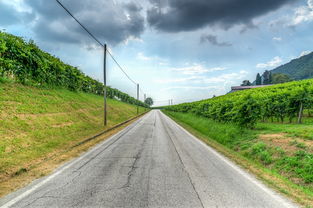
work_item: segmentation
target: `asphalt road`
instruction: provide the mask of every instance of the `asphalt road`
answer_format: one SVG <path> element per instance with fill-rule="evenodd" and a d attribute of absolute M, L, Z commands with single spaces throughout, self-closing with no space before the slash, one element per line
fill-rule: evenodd
<path fill-rule="evenodd" d="M 296 206 L 265 186 L 222 156 L 193 137 L 161 112 L 154 110 L 106 141 L 98 145 L 90 151 L 63 166 L 51 175 L 36 181 L 27 187 L 16 192 L 0 200 L 2 207 L 122 207 L 177 207 L 181 208 L 214 207 L 276 207 L 280 208 L 287 207 Z"/>

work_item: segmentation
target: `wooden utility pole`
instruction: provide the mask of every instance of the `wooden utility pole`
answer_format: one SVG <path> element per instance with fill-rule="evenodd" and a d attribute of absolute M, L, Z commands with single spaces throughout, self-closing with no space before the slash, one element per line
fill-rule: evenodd
<path fill-rule="evenodd" d="M 137 99 L 139 102 L 139 84 L 137 84 Z M 137 114 L 139 114 L 139 107 L 137 103 Z"/>
<path fill-rule="evenodd" d="M 104 124 L 106 127 L 107 123 L 107 91 L 106 87 L 107 89 L 106 84 L 106 58 L 107 46 L 108 45 L 104 44 L 104 61 L 103 70 L 104 86 Z"/>

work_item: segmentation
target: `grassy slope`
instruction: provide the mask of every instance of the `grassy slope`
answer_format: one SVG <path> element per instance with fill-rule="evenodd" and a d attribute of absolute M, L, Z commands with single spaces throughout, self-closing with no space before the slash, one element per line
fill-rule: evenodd
<path fill-rule="evenodd" d="M 30 87 L 26 87 L 22 85 L 13 83 L 0 83 L 0 176 L 0 184 L 4 181 L 27 170 L 42 158 L 53 153 L 63 150 L 87 137 L 91 136 L 105 129 L 103 126 L 103 97 L 91 94 L 70 92 L 66 90 L 52 89 L 41 89 Z M 115 100 L 108 100 L 108 128 L 136 116 L 136 106 L 129 105 Z M 141 114 L 145 110 L 140 107 Z"/>
<path fill-rule="evenodd" d="M 241 165 L 248 169 L 274 187 L 283 193 L 291 197 L 303 205 L 308 205 L 313 204 L 313 193 L 312 176 L 313 160 L 312 155 L 313 149 L 311 137 L 313 131 L 311 124 L 310 119 L 306 119 L 306 123 L 299 125 L 295 124 L 263 123 L 259 123 L 254 130 L 242 129 L 233 124 L 226 124 L 218 123 L 209 119 L 191 114 L 170 112 L 166 111 L 164 112 L 182 125 L 198 137 L 227 155 Z"/>

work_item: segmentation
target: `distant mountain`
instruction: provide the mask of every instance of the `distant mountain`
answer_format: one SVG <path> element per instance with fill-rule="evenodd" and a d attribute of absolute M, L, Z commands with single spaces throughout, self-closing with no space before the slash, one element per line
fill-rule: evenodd
<path fill-rule="evenodd" d="M 310 54 L 302 56 L 302 57 L 295 59 L 286 64 L 280 66 L 270 71 L 273 74 L 281 73 L 286 74 L 291 78 L 295 80 L 300 80 L 304 79 L 313 78 L 313 52 L 310 53 Z"/>

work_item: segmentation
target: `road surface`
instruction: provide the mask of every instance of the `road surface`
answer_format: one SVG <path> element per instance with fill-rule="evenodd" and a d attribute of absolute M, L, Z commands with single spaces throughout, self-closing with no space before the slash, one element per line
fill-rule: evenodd
<path fill-rule="evenodd" d="M 179 208 L 226 207 L 276 207 L 280 208 L 287 207 L 294 207 L 295 205 L 267 188 L 251 176 L 246 173 L 212 149 L 193 137 L 160 111 L 154 110 L 106 141 L 98 145 L 90 151 L 60 168 L 51 175 L 36 181 L 27 187 L 12 194 L 0 200 L 0 206 L 5 207 L 130 207 L 136 208 L 143 207 L 175 207 Z"/>

